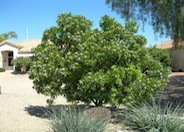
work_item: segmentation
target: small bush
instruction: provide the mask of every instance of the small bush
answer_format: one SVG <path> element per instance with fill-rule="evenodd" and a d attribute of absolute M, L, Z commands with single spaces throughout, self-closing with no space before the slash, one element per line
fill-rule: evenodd
<path fill-rule="evenodd" d="M 50 114 L 51 120 L 50 124 L 51 126 L 49 132 L 51 131 L 54 132 L 104 132 L 106 128 L 107 122 L 103 120 L 98 120 L 95 116 L 91 117 L 93 116 L 87 117 L 84 111 L 80 111 L 76 109 L 73 107 L 69 107 L 67 108 L 63 108 L 55 110 L 51 110 Z"/>
<path fill-rule="evenodd" d="M 148 49 L 150 54 L 153 58 L 153 59 L 158 61 L 162 63 L 161 64 L 165 67 L 170 67 L 171 65 L 171 58 L 167 50 L 160 49 L 153 47 L 154 48 L 150 48 Z"/>
<path fill-rule="evenodd" d="M 15 67 L 16 72 L 17 71 L 21 71 L 22 67 L 24 71 L 28 71 L 30 68 L 30 67 L 32 60 L 30 57 L 18 57 L 12 61 L 12 63 Z"/>
<path fill-rule="evenodd" d="M 126 117 L 126 124 L 132 129 L 137 131 L 146 132 L 184 132 L 184 120 L 180 117 L 183 113 L 182 108 L 178 105 L 177 107 L 173 108 L 171 103 L 168 103 L 165 108 L 163 108 L 162 110 L 161 105 L 157 105 L 156 103 L 150 104 L 147 103 L 142 105 L 133 107 L 127 112 Z"/>
<path fill-rule="evenodd" d="M 5 72 L 5 69 L 4 68 L 0 68 L 0 72 Z"/>

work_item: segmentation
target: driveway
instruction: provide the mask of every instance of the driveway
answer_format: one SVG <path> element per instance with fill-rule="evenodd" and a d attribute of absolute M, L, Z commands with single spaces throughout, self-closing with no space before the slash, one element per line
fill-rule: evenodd
<path fill-rule="evenodd" d="M 42 95 L 38 95 L 34 89 L 32 88 L 33 84 L 31 80 L 28 78 L 28 74 L 12 74 L 12 71 L 7 71 L 3 73 L 0 73 L 0 84 L 1 88 L 0 101 L 0 132 L 40 132 L 45 131 L 48 127 L 48 119 L 40 117 L 43 111 L 42 108 L 46 108 L 47 107 L 46 100 L 48 98 Z M 59 104 L 66 104 L 66 100 L 64 98 L 60 97 L 56 100 L 56 105 Z"/>

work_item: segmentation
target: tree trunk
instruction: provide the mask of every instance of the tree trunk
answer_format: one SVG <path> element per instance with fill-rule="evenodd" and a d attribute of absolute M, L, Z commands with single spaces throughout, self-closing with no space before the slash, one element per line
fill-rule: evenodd
<path fill-rule="evenodd" d="M 94 103 L 96 107 L 99 107 L 103 105 L 102 101 L 103 102 L 104 101 L 98 100 L 93 100 L 93 104 Z"/>

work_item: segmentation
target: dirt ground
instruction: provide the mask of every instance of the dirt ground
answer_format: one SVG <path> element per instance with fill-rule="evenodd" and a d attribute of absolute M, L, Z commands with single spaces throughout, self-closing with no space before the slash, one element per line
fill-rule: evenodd
<path fill-rule="evenodd" d="M 31 80 L 28 78 L 28 74 L 13 74 L 12 71 L 7 71 L 3 73 L 0 73 L 0 84 L 1 88 L 0 101 L 0 132 L 42 132 L 49 128 L 47 123 L 48 119 L 42 117 L 43 109 L 47 107 L 46 101 L 46 97 L 42 95 L 38 95 L 34 89 L 32 88 L 33 84 Z M 56 100 L 56 105 L 61 104 L 65 105 L 67 103 L 65 99 L 61 97 Z"/>
<path fill-rule="evenodd" d="M 34 89 L 32 88 L 33 84 L 31 80 L 28 78 L 28 74 L 16 74 L 11 72 L 13 71 L 7 71 L 3 73 L 0 73 L 0 84 L 1 88 L 0 101 L 0 132 L 43 132 L 47 130 L 48 130 L 48 118 L 45 117 L 45 112 L 44 112 L 48 107 L 46 103 L 46 99 L 48 98 L 42 95 L 38 95 Z M 162 101 L 160 102 L 165 102 L 170 101 L 184 104 L 184 73 L 172 73 L 170 76 L 169 82 L 168 84 L 163 91 L 161 91 L 160 90 L 158 98 Z M 67 105 L 67 104 L 66 100 L 62 97 L 58 97 L 55 104 L 57 106 Z"/>
<path fill-rule="evenodd" d="M 167 102 L 171 102 L 175 105 L 180 104 L 180 105 L 184 105 L 184 72 L 173 72 L 170 76 L 169 78 L 169 82 L 167 86 L 163 89 L 165 90 L 159 92 L 159 96 L 156 98 L 160 100 L 162 104 L 166 104 Z"/>

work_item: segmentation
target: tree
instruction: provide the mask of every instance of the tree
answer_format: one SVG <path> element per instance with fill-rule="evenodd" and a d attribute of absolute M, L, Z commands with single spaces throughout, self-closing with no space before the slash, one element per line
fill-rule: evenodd
<path fill-rule="evenodd" d="M 152 25 L 155 33 L 159 33 L 160 36 L 165 35 L 165 36 L 169 36 L 177 42 L 184 39 L 184 31 L 183 33 L 184 27 L 184 1 L 182 0 L 106 0 L 106 2 L 110 7 L 124 18 L 127 19 L 140 20 L 144 23 L 147 22 Z"/>
<path fill-rule="evenodd" d="M 53 99 L 59 95 L 64 95 L 70 102 L 81 101 L 87 103 L 93 102 L 97 107 L 108 103 L 115 104 L 140 102 L 151 99 L 155 96 L 156 92 L 164 87 L 167 82 L 167 78 L 169 73 L 169 68 L 164 66 L 158 61 L 153 59 L 152 55 L 149 52 L 148 48 L 145 48 L 146 40 L 143 36 L 137 35 L 137 24 L 134 22 L 126 22 L 124 27 L 112 18 L 106 15 L 101 18 L 100 23 L 101 29 L 91 29 L 92 22 L 82 16 L 68 14 L 60 14 L 57 20 L 57 25 L 44 31 L 42 44 L 35 49 L 35 55 L 33 58 L 33 63 L 30 69 L 29 74 L 30 78 L 33 79 L 34 89 L 39 93 L 49 96 Z"/>
<path fill-rule="evenodd" d="M 11 32 L 0 34 L 0 42 L 4 41 L 11 38 L 17 38 L 17 34 L 15 32 L 11 31 Z"/>

